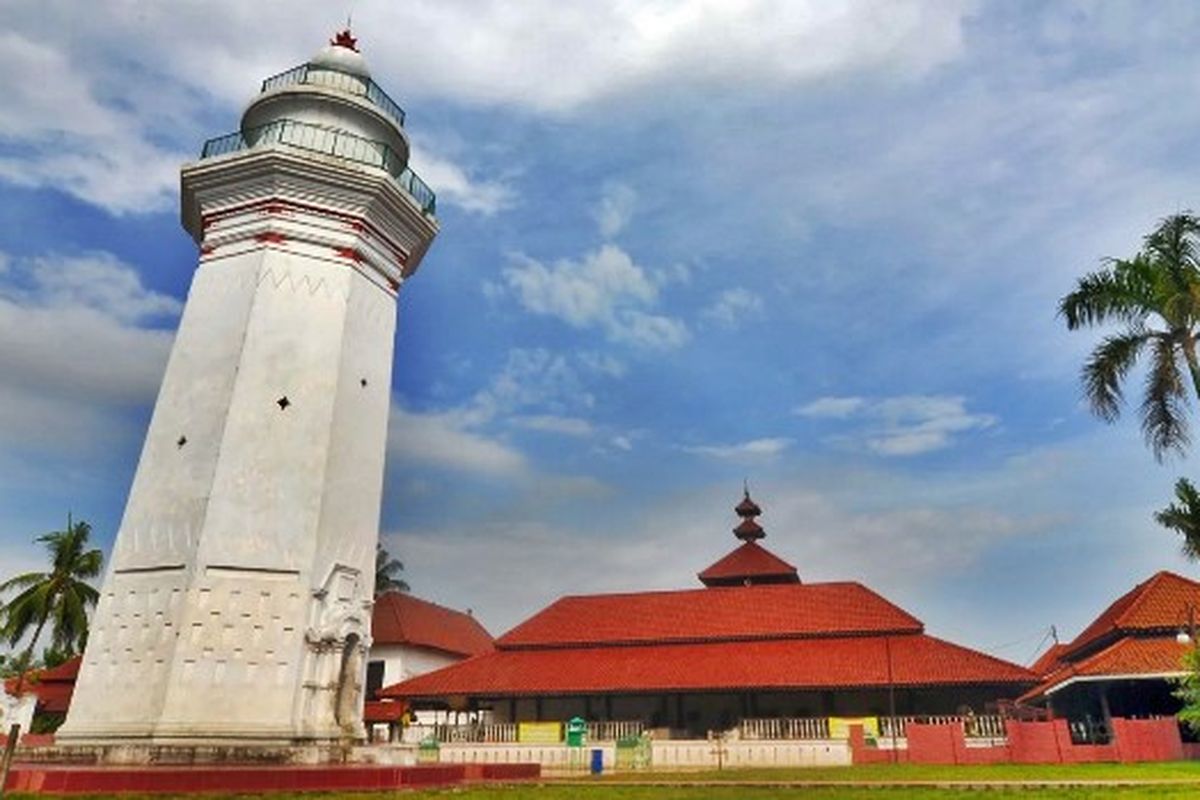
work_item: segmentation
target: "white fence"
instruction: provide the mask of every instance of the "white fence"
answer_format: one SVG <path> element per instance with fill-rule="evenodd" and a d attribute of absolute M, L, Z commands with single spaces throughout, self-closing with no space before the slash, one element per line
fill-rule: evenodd
<path fill-rule="evenodd" d="M 605 721 L 601 722 L 589 722 L 587 729 L 587 742 L 607 742 L 639 736 L 644 732 L 644 724 L 640 721 Z"/>
<path fill-rule="evenodd" d="M 739 724 L 738 733 L 741 740 L 762 741 L 799 740 L 827 740 L 832 738 L 829 718 L 815 717 L 811 718 L 779 718 L 745 719 Z M 905 738 L 908 723 L 934 724 L 962 724 L 967 738 L 1003 739 L 1006 735 L 1003 718 L 999 716 L 948 715 L 878 717 L 880 737 L 886 739 L 894 738 L 901 739 Z"/>
<path fill-rule="evenodd" d="M 996 715 L 977 716 L 973 715 L 925 715 L 919 716 L 879 717 L 881 738 L 905 738 L 908 723 L 929 724 L 961 724 L 968 739 L 976 738 L 983 739 L 1002 739 L 1007 736 L 1003 717 Z"/>
<path fill-rule="evenodd" d="M 820 742 L 780 741 L 769 742 L 686 740 L 656 740 L 651 743 L 650 768 L 666 770 L 709 770 L 722 767 L 805 767 L 850 765 L 852 759 L 848 743 L 842 740 Z M 440 763 L 539 763 L 549 773 L 579 772 L 588 770 L 592 749 L 602 750 L 603 767 L 606 772 L 616 768 L 616 749 L 613 744 L 600 744 L 595 747 L 573 748 L 561 745 L 483 744 L 458 743 L 443 745 L 440 749 Z"/>
<path fill-rule="evenodd" d="M 739 730 L 741 740 L 826 740 L 830 738 L 829 718 L 764 718 L 766 719 L 743 719 Z"/>
<path fill-rule="evenodd" d="M 404 731 L 403 741 L 413 743 L 432 737 L 443 744 L 510 744 L 519 742 L 518 723 L 477 723 L 462 725 L 439 724 L 411 726 Z M 832 739 L 830 719 L 825 717 L 806 717 L 802 718 L 766 718 L 742 720 L 737 729 L 736 738 L 745 741 L 826 741 Z M 1000 740 L 1006 736 L 1003 716 L 933 715 L 918 716 L 878 717 L 878 730 L 881 739 L 905 739 L 908 723 L 937 724 L 961 724 L 968 739 Z M 588 743 L 612 742 L 641 735 L 645 725 L 639 720 L 589 722 L 587 736 Z"/>
<path fill-rule="evenodd" d="M 449 724 L 415 725 L 410 726 L 404 731 L 403 741 L 413 743 L 430 738 L 445 744 L 453 743 L 502 744 L 519 742 L 519 727 L 517 723 L 473 723 L 458 725 Z M 644 730 L 644 723 L 636 720 L 602 721 L 588 723 L 587 742 L 613 742 L 619 739 L 640 736 Z"/>

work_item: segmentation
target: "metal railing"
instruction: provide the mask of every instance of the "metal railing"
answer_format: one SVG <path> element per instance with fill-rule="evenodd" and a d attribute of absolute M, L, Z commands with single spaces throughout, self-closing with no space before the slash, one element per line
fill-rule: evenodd
<path fill-rule="evenodd" d="M 642 721 L 635 720 L 633 721 L 607 721 L 589 722 L 587 726 L 587 742 L 615 741 L 640 736 L 644 730 L 644 725 Z"/>
<path fill-rule="evenodd" d="M 1084 719 L 1071 720 L 1068 725 L 1071 740 L 1074 745 L 1086 745 L 1109 744 L 1112 740 L 1111 730 L 1103 721 L 1088 717 Z"/>
<path fill-rule="evenodd" d="M 223 155 L 259 146 L 282 145 L 325 154 L 383 169 L 413 198 L 424 213 L 430 215 L 436 213 L 436 196 L 432 189 L 409 168 L 387 144 L 355 135 L 338 129 L 287 119 L 280 119 L 264 125 L 214 138 L 205 142 L 200 159 Z"/>
<path fill-rule="evenodd" d="M 1006 734 L 1003 716 L 922 715 L 924 716 L 878 717 L 878 728 L 881 739 L 906 738 L 908 723 L 933 724 L 962 724 L 966 738 L 1004 738 Z M 831 738 L 830 719 L 822 717 L 800 718 L 767 718 L 742 720 L 739 727 L 740 738 L 747 740 L 823 740 Z"/>
<path fill-rule="evenodd" d="M 829 718 L 765 718 L 763 719 L 743 719 L 740 726 L 740 735 L 742 739 L 753 740 L 824 740 L 830 738 Z"/>
<path fill-rule="evenodd" d="M 262 83 L 261 91 L 265 92 L 298 84 L 322 86 L 338 89 L 357 96 L 363 97 L 376 106 L 403 128 L 405 120 L 405 112 L 381 87 L 370 78 L 340 71 L 329 67 L 310 64 L 306 63 L 267 78 Z"/>
<path fill-rule="evenodd" d="M 442 724 L 410 726 L 405 733 L 405 740 L 422 740 L 431 739 L 443 743 L 508 743 L 517 741 L 517 725 L 513 723 L 479 723 L 460 725 Z"/>
<path fill-rule="evenodd" d="M 966 738 L 1005 738 L 1006 732 L 1003 717 L 996 715 L 919 715 L 921 716 L 879 717 L 881 738 L 890 738 L 894 735 L 898 738 L 905 738 L 907 723 L 929 724 L 962 724 Z"/>

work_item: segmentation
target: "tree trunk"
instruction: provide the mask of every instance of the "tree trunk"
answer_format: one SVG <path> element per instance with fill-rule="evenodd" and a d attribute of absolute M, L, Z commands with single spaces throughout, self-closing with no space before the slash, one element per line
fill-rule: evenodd
<path fill-rule="evenodd" d="M 28 647 L 23 655 L 16 685 L 14 691 L 14 696 L 19 698 L 25 681 L 25 677 L 29 669 L 34 649 L 42 631 L 49 617 L 49 608 L 43 614 L 35 631 Z"/>

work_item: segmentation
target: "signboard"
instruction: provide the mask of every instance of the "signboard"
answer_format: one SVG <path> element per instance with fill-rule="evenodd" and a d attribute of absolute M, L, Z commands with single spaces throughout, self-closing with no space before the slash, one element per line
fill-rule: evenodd
<path fill-rule="evenodd" d="M 829 717 L 829 724 L 830 739 L 849 739 L 849 726 L 854 725 L 861 725 L 867 737 L 879 738 L 879 717 L 865 717 L 851 718 Z"/>
<path fill-rule="evenodd" d="M 557 744 L 562 742 L 562 722 L 519 722 L 517 730 L 517 741 L 521 743 L 534 744 Z"/>
<path fill-rule="evenodd" d="M 19 722 L 23 733 L 29 732 L 37 702 L 37 695 L 30 693 L 18 698 L 9 695 L 0 688 L 0 734 L 6 734 L 11 725 Z"/>

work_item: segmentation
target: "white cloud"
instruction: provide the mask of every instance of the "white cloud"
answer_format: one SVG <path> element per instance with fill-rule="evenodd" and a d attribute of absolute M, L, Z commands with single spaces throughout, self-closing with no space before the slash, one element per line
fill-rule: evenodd
<path fill-rule="evenodd" d="M 848 441 L 883 456 L 912 456 L 950 447 L 958 435 L 990 428 L 999 421 L 994 415 L 967 412 L 965 397 L 944 395 L 905 395 L 870 401 L 859 397 L 823 397 L 797 408 L 794 413 L 809 417 L 842 420 L 858 418 L 867 423 L 860 431 L 849 436 L 838 437 L 838 441 Z"/>
<path fill-rule="evenodd" d="M 587 352 L 577 354 L 553 352 L 545 348 L 511 348 L 502 367 L 482 390 L 478 390 L 463 413 L 477 424 L 487 423 L 499 417 L 530 410 L 560 416 L 577 415 L 592 408 L 595 401 L 589 386 L 593 380 L 620 377 L 624 367 L 614 359 Z"/>
<path fill-rule="evenodd" d="M 624 305 L 647 305 L 657 300 L 657 290 L 654 284 L 624 250 L 614 245 L 605 245 L 598 250 L 587 254 L 579 261 L 561 260 L 550 266 L 524 256 L 515 257 L 516 265 L 503 270 L 505 280 L 527 310 L 557 317 L 577 328 L 611 321 L 617 307 Z"/>
<path fill-rule="evenodd" d="M 8 270 L 0 274 L 0 374 L 5 375 L 0 406 L 0 441 L 38 446 L 46 451 L 75 451 L 111 444 L 114 437 L 132 435 L 118 412 L 127 408 L 149 405 L 155 397 L 173 337 L 171 330 L 140 327 L 137 323 L 150 319 L 174 317 L 181 307 L 176 299 L 144 288 L 135 271 L 107 253 L 73 257 L 47 256 L 34 259 L 10 260 Z"/>
<path fill-rule="evenodd" d="M 851 73 L 871 73 L 903 77 L 920 75 L 959 56 L 963 45 L 963 24 L 972 4 L 961 0 L 897 0 L 883 4 L 836 4 L 779 0 L 715 3 L 704 0 L 669 0 L 652 4 L 607 0 L 579 8 L 551 0 L 532 0 L 516 5 L 498 0 L 456 4 L 428 0 L 397 5 L 383 0 L 361 0 L 354 5 L 355 30 L 376 78 L 398 94 L 448 96 L 460 101 L 559 111 L 653 86 L 662 89 L 743 82 L 791 84 Z M 90 61 L 102 53 L 134 79 L 129 61 L 156 64 L 157 72 L 235 104 L 243 102 L 257 81 L 311 55 L 341 21 L 319 0 L 292 3 L 282 15 L 278 6 L 215 0 L 199 5 L 105 5 L 103 14 L 79 15 L 74 3 L 17 1 L 8 3 L 8 26 L 35 41 L 61 40 Z"/>
<path fill-rule="evenodd" d="M 158 318 L 179 316 L 184 306 L 177 298 L 146 289 L 136 271 L 109 253 L 97 252 L 78 256 L 51 255 L 29 259 L 24 265 L 32 285 L 25 291 L 15 287 L 0 288 L 0 293 L 30 305 L 64 309 L 89 309 L 128 324 Z"/>
<path fill-rule="evenodd" d="M 414 147 L 412 158 L 413 168 L 436 192 L 439 203 L 447 202 L 469 212 L 489 216 L 513 206 L 516 200 L 513 190 L 506 184 L 492 180 L 478 180 L 471 177 L 463 167 L 445 158 L 436 156 L 425 150 Z"/>
<path fill-rule="evenodd" d="M 716 445 L 696 445 L 684 446 L 680 448 L 686 452 L 720 459 L 738 461 L 759 461 L 775 459 L 791 446 L 792 440 L 788 438 L 773 437 L 755 439 L 739 443 Z"/>
<path fill-rule="evenodd" d="M 426 464 L 473 473 L 503 477 L 513 477 L 525 474 L 528 469 L 526 459 L 521 453 L 498 440 L 471 430 L 469 421 L 461 414 L 453 412 L 425 413 L 411 412 L 394 403 L 390 415 L 388 439 L 388 456 L 404 462 Z"/>
<path fill-rule="evenodd" d="M 384 13 L 396 30 L 405 30 L 411 42 L 402 52 L 381 54 L 381 63 L 405 62 L 405 73 L 414 74 L 413 84 L 476 102 L 511 104 L 561 113 L 603 99 L 651 88 L 662 91 L 697 85 L 710 87 L 743 82 L 791 84 L 860 71 L 902 76 L 918 75 L 959 55 L 967 3 L 905 0 L 883 4 L 839 4 L 757 0 L 735 3 L 682 0 L 653 3 L 604 2 L 589 4 L 586 11 L 551 0 L 537 0 L 515 6 L 497 1 L 458 6 L 443 3 L 409 4 Z M 379 12 L 379 6 L 354 11 L 365 22 Z"/>
<path fill-rule="evenodd" d="M 804 416 L 822 418 L 822 417 L 844 419 L 859 411 L 865 406 L 867 401 L 860 397 L 822 397 L 795 409 L 795 413 Z"/>
<path fill-rule="evenodd" d="M 534 474 L 526 456 L 496 432 L 511 427 L 581 438 L 593 435 L 596 426 L 580 415 L 593 407 L 595 400 L 588 387 L 595 380 L 611 380 L 623 374 L 623 364 L 609 357 L 586 351 L 576 354 L 555 353 L 544 348 L 514 348 L 509 351 L 503 365 L 488 382 L 467 401 L 456 406 L 415 413 L 394 402 L 389 433 L 389 453 L 404 462 L 433 464 L 446 468 L 473 473 L 513 478 L 528 477 Z"/>
<path fill-rule="evenodd" d="M 579 9 L 550 0 L 513 4 L 495 0 L 461 5 L 435 2 L 396 4 L 369 0 L 355 4 L 356 32 L 378 82 L 415 105 L 429 96 L 474 105 L 505 105 L 561 115 L 594 103 L 652 91 L 745 84 L 785 86 L 848 74 L 914 77 L 959 56 L 968 4 L 961 0 L 898 0 L 890 4 L 842 7 L 763 0 L 727 5 L 691 0 L 642 5 L 613 0 Z M 71 3 L 14 0 L 6 5 L 7 30 L 0 36 L 0 66 L 7 78 L 0 132 L 21 154 L 0 157 L 0 179 L 32 187 L 55 187 L 116 213 L 165 210 L 175 202 L 178 164 L 193 157 L 203 137 L 225 131 L 199 130 L 199 122 L 211 120 L 214 101 L 233 119 L 264 78 L 310 58 L 338 23 L 318 0 L 294 3 L 284 15 L 273 5 L 214 0 L 201 6 L 104 4 L 102 13 L 81 15 Z M 418 170 L 451 204 L 488 215 L 513 204 L 510 188 L 442 157 L 418 154 Z M 619 230 L 624 212 L 615 208 L 601 227 Z M 405 46 L 388 46 L 400 30 Z"/>
<path fill-rule="evenodd" d="M 721 292 L 712 303 L 701 312 L 703 317 L 727 329 L 737 329 L 743 322 L 752 321 L 762 312 L 764 305 L 761 296 L 743 287 L 735 287 Z"/>
<path fill-rule="evenodd" d="M 653 307 L 658 299 L 658 288 L 642 268 L 635 263 L 625 251 L 615 245 L 607 244 L 578 261 L 560 260 L 549 266 L 526 256 L 514 256 L 514 265 L 503 270 L 503 279 L 523 307 L 530 312 L 555 317 L 576 328 L 601 327 L 610 340 L 653 349 L 672 349 L 680 346 L 690 338 L 686 325 L 681 321 L 665 316 L 648 313 L 645 309 Z"/>
<path fill-rule="evenodd" d="M 591 436 L 595 431 L 594 426 L 587 420 L 576 417 L 567 417 L 552 415 L 515 416 L 512 422 L 521 427 L 537 431 L 581 438 Z"/>
<path fill-rule="evenodd" d="M 606 239 L 610 239 L 618 235 L 629 223 L 632 219 L 637 197 L 636 192 L 626 184 L 615 182 L 605 184 L 600 200 L 592 210 L 593 216 L 597 223 L 601 235 Z"/>
<path fill-rule="evenodd" d="M 17 155 L 0 156 L 0 178 L 24 186 L 56 188 L 118 213 L 157 210 L 167 207 L 176 198 L 178 165 L 187 156 L 154 144 L 148 135 L 151 124 L 134 113 L 97 101 L 90 75 L 53 46 L 26 38 L 10 29 L 0 34 L 0 69 L 6 77 L 5 101 L 0 109 L 0 136 L 18 145 Z"/>
<path fill-rule="evenodd" d="M 690 338 L 690 333 L 686 325 L 680 320 L 662 315 L 649 314 L 636 310 L 626 310 L 617 313 L 608 331 L 610 340 L 652 350 L 666 350 L 675 349 L 687 343 Z"/>

